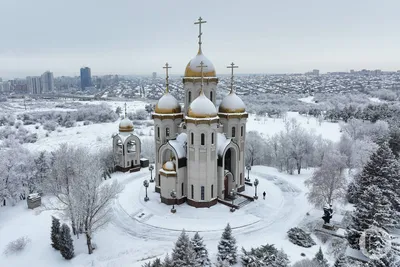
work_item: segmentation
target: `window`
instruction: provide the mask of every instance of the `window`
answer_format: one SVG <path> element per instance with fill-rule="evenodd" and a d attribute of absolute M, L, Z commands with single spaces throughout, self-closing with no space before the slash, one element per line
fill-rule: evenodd
<path fill-rule="evenodd" d="M 158 185 L 161 186 L 161 177 L 159 173 L 158 177 L 159 181 Z"/>
<path fill-rule="evenodd" d="M 166 131 L 166 137 L 169 137 L 170 135 L 170 130 L 167 126 Z"/>
<path fill-rule="evenodd" d="M 235 131 L 236 131 L 235 127 L 232 127 L 232 132 L 231 136 L 234 137 L 235 137 Z"/>
<path fill-rule="evenodd" d="M 201 136 L 201 145 L 205 145 L 205 134 L 202 133 Z"/>
<path fill-rule="evenodd" d="M 181 186 L 181 195 L 184 196 L 184 183 L 182 183 Z"/>
<path fill-rule="evenodd" d="M 211 198 L 213 198 L 213 185 L 211 185 Z"/>
<path fill-rule="evenodd" d="M 243 176 L 241 172 L 240 174 L 240 185 L 244 184 L 243 183 L 242 179 L 244 178 L 241 176 Z"/>
<path fill-rule="evenodd" d="M 191 93 L 189 90 L 188 95 L 188 102 L 190 105 L 191 101 Z"/>
<path fill-rule="evenodd" d="M 213 93 L 214 92 L 210 91 L 210 99 L 212 103 L 213 101 Z"/>
<path fill-rule="evenodd" d="M 214 133 L 212 133 L 211 136 L 211 143 L 214 144 Z"/>
<path fill-rule="evenodd" d="M 195 144 L 194 143 L 194 134 L 192 131 L 191 136 L 191 145 Z"/>
<path fill-rule="evenodd" d="M 245 135 L 244 134 L 244 128 L 245 127 L 241 126 L 241 136 Z"/>
<path fill-rule="evenodd" d="M 204 188 L 205 190 L 204 186 L 201 186 L 201 200 L 204 200 Z"/>
<path fill-rule="evenodd" d="M 194 199 L 194 187 L 195 186 L 191 185 L 191 198 Z"/>
<path fill-rule="evenodd" d="M 160 138 L 160 129 L 161 128 L 157 127 L 157 137 Z"/>

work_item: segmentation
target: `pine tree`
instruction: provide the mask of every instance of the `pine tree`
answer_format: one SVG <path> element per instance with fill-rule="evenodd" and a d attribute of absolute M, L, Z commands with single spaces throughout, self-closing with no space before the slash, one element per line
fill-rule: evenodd
<path fill-rule="evenodd" d="M 377 185 L 371 185 L 373 186 L 366 187 L 364 191 L 360 196 L 355 210 L 352 215 L 352 220 L 348 229 L 347 234 L 347 238 L 351 247 L 355 249 L 359 249 L 359 240 L 362 233 L 363 232 L 373 226 L 380 227 L 378 228 L 386 227 L 391 225 L 391 217 L 393 213 L 391 209 L 392 206 Z"/>
<path fill-rule="evenodd" d="M 173 266 L 176 267 L 195 267 L 195 254 L 193 250 L 192 245 L 189 239 L 189 237 L 186 233 L 184 229 L 175 244 L 175 248 L 173 249 L 172 256 Z"/>
<path fill-rule="evenodd" d="M 198 267 L 207 266 L 211 266 L 211 264 L 210 260 L 208 256 L 208 252 L 202 238 L 198 233 L 197 231 L 196 233 L 192 239 L 191 238 L 191 243 L 194 251 L 195 253 L 195 266 Z"/>
<path fill-rule="evenodd" d="M 313 261 L 317 263 L 320 267 L 329 267 L 328 261 L 325 259 L 322 251 L 321 246 L 319 250 L 320 251 L 318 251 L 313 259 Z"/>
<path fill-rule="evenodd" d="M 341 254 L 336 260 L 333 266 L 334 267 L 348 267 L 347 258 L 345 254 Z"/>
<path fill-rule="evenodd" d="M 74 256 L 74 251 L 73 242 L 71 237 L 70 228 L 65 224 L 63 224 L 61 228 L 60 243 L 60 252 L 63 257 L 68 260 L 72 259 Z"/>
<path fill-rule="evenodd" d="M 237 251 L 236 240 L 232 235 L 232 230 L 229 224 L 229 222 L 225 228 L 218 246 L 218 254 L 217 256 L 218 262 L 222 262 L 227 259 L 228 263 L 232 265 L 237 263 Z"/>
<path fill-rule="evenodd" d="M 400 260 L 397 260 L 396 257 L 393 252 L 389 252 L 389 253 L 378 259 L 373 259 L 369 261 L 367 266 L 370 267 L 396 267 L 400 266 Z"/>
<path fill-rule="evenodd" d="M 60 248 L 60 231 L 61 231 L 60 227 L 60 223 L 59 219 L 58 219 L 53 216 L 52 217 L 51 235 L 51 238 L 52 244 L 51 244 L 54 249 L 59 250 Z"/>
<path fill-rule="evenodd" d="M 168 253 L 167 253 L 164 259 L 163 264 L 162 266 L 165 267 L 174 267 L 173 261 L 170 257 Z"/>

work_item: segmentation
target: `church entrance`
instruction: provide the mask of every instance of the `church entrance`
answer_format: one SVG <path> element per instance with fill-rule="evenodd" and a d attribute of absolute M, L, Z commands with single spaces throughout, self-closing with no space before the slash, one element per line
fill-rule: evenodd
<path fill-rule="evenodd" d="M 230 197 L 230 193 L 233 188 L 234 188 L 233 183 L 234 185 L 234 181 L 233 174 L 231 172 L 227 172 L 225 173 L 224 182 L 224 199 L 226 199 Z"/>
<path fill-rule="evenodd" d="M 236 172 L 237 156 L 236 152 L 234 148 L 230 147 L 225 153 L 224 158 L 224 195 L 225 199 L 230 197 L 230 193 L 232 189 L 236 189 L 236 184 L 237 174 Z"/>

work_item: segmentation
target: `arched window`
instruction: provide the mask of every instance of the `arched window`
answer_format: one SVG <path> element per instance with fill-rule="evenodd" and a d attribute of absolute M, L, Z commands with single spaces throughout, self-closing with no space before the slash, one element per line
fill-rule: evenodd
<path fill-rule="evenodd" d="M 235 131 L 236 131 L 235 127 L 232 127 L 232 132 L 231 136 L 234 137 L 235 137 Z"/>
<path fill-rule="evenodd" d="M 191 101 L 191 91 L 189 91 L 188 94 L 188 102 L 190 105 Z"/>
<path fill-rule="evenodd" d="M 169 137 L 170 135 L 170 130 L 167 126 L 166 131 L 166 137 Z"/>
<path fill-rule="evenodd" d="M 214 133 L 212 133 L 211 136 L 211 143 L 214 144 Z"/>
<path fill-rule="evenodd" d="M 160 127 L 157 127 L 157 137 L 160 138 Z"/>
<path fill-rule="evenodd" d="M 194 199 L 194 187 L 195 186 L 191 185 L 191 198 Z"/>
<path fill-rule="evenodd" d="M 241 136 L 245 135 L 244 134 L 244 126 L 241 126 Z"/>
<path fill-rule="evenodd" d="M 201 145 L 205 145 L 205 135 L 203 132 L 201 135 Z"/>
<path fill-rule="evenodd" d="M 214 92 L 210 91 L 210 99 L 212 103 L 213 101 L 213 93 Z"/>
<path fill-rule="evenodd" d="M 194 143 L 194 134 L 192 131 L 191 136 L 191 145 L 195 144 Z"/>
<path fill-rule="evenodd" d="M 159 173 L 158 178 L 159 182 L 158 185 L 161 186 L 161 177 Z"/>
<path fill-rule="evenodd" d="M 181 195 L 184 196 L 184 183 L 182 183 L 181 186 Z"/>
<path fill-rule="evenodd" d="M 213 185 L 211 185 L 211 198 L 213 198 Z"/>
<path fill-rule="evenodd" d="M 204 200 L 205 198 L 205 190 L 204 186 L 201 186 L 201 200 Z"/>
<path fill-rule="evenodd" d="M 240 185 L 244 184 L 243 183 L 242 179 L 243 181 L 243 177 L 241 176 L 243 176 L 241 172 L 240 175 Z"/>

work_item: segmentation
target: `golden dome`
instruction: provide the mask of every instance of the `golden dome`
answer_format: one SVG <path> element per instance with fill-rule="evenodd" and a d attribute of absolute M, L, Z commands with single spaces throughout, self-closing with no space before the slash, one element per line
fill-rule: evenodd
<path fill-rule="evenodd" d="M 175 163 L 172 161 L 168 161 L 164 163 L 162 167 L 164 169 L 162 170 L 169 171 L 176 171 Z"/>
<path fill-rule="evenodd" d="M 231 91 L 222 101 L 219 107 L 219 112 L 222 113 L 244 113 L 246 108 L 244 103 L 240 97 L 236 95 L 236 93 Z"/>
<path fill-rule="evenodd" d="M 119 124 L 119 131 L 122 132 L 131 132 L 135 129 L 134 128 L 132 121 L 130 121 L 126 116 Z"/>
<path fill-rule="evenodd" d="M 201 90 L 199 95 L 190 105 L 188 111 L 188 117 L 197 118 L 209 118 L 216 117 L 217 115 L 217 111 L 215 106 L 213 102 L 205 96 L 202 90 Z"/>
<path fill-rule="evenodd" d="M 196 56 L 191 60 L 189 62 L 186 67 L 184 77 L 201 77 L 201 69 L 197 66 L 200 66 L 200 62 L 204 63 L 203 73 L 203 77 L 216 77 L 216 72 L 214 67 L 210 60 L 207 59 L 203 54 L 201 49 L 200 48 Z"/>
<path fill-rule="evenodd" d="M 180 105 L 174 96 L 172 96 L 168 91 L 160 98 L 155 107 L 155 113 L 162 114 L 170 114 L 181 113 L 181 107 Z"/>

